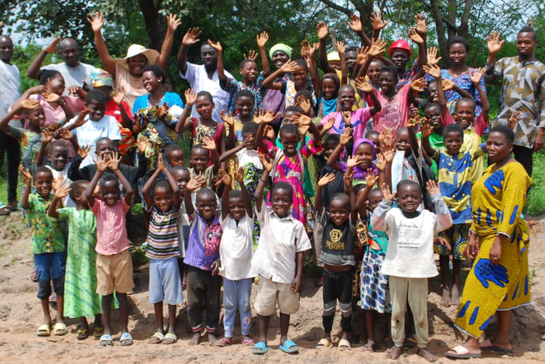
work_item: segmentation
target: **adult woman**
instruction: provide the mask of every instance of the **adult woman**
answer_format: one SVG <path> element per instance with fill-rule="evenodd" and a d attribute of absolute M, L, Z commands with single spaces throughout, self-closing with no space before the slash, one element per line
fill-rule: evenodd
<path fill-rule="evenodd" d="M 167 15 L 168 28 L 160 53 L 152 49 L 147 49 L 140 45 L 134 44 L 129 47 L 125 58 L 116 60 L 111 56 L 101 34 L 101 30 L 104 24 L 104 19 L 102 13 L 96 13 L 94 16 L 90 15 L 88 20 L 92 27 L 97 51 L 103 62 L 104 68 L 107 72 L 113 75 L 115 79 L 115 89 L 117 93 L 123 87 L 125 90 L 125 99 L 131 108 L 136 98 L 147 93 L 144 86 L 143 71 L 146 65 L 153 64 L 159 65 L 162 69 L 166 69 L 167 65 L 167 61 L 171 51 L 174 32 L 181 23 L 181 20 L 175 15 Z"/>
<path fill-rule="evenodd" d="M 147 65 L 143 70 L 143 84 L 148 94 L 138 97 L 134 102 L 132 111 L 135 115 L 132 129 L 134 134 L 138 136 L 138 139 L 146 138 L 148 145 L 145 152 L 146 156 L 152 163 L 155 161 L 157 154 L 169 145 L 175 143 L 177 136 L 175 129 L 176 123 L 182 112 L 184 105 L 179 95 L 165 90 L 166 74 L 160 66 L 156 65 Z"/>
<path fill-rule="evenodd" d="M 527 225 L 521 216 L 526 200 L 531 181 L 523 166 L 511 156 L 514 138 L 514 132 L 506 126 L 497 126 L 491 129 L 486 145 L 489 158 L 494 164 L 488 167 L 481 178 L 474 185 L 472 190 L 473 218 L 467 250 L 467 256 L 476 259 L 467 279 L 459 307 L 455 325 L 468 336 L 464 344 L 451 349 L 446 355 L 452 358 L 466 358 L 481 357 L 481 349 L 488 349 L 504 353 L 512 351 L 509 339 L 510 310 L 530 303 L 530 297 L 528 275 L 528 256 L 529 238 Z M 498 331 L 496 337 L 479 344 L 479 338 L 496 312 L 498 319 Z"/>

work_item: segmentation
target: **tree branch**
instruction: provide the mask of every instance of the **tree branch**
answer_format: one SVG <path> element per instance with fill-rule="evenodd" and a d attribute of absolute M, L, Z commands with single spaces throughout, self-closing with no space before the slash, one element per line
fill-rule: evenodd
<path fill-rule="evenodd" d="M 349 9 L 345 7 L 339 5 L 330 0 L 320 0 L 320 1 L 329 7 L 345 14 L 350 17 L 351 16 L 353 12 Z"/>

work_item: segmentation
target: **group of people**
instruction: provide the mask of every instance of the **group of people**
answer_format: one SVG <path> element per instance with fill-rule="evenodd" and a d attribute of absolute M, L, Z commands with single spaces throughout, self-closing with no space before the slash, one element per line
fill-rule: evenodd
<path fill-rule="evenodd" d="M 66 335 L 65 317 L 80 319 L 76 338 L 98 337 L 102 346 L 112 346 L 111 309 L 119 306 L 121 319 L 120 346 L 131 345 L 127 295 L 134 287 L 126 217 L 133 203 L 142 203 L 149 231 L 143 247 L 149 260 L 149 302 L 154 304 L 157 329 L 149 343 L 175 344 L 177 308 L 185 299 L 193 346 L 201 340 L 203 309 L 208 342 L 221 347 L 234 345 L 236 312 L 240 313 L 241 343 L 259 355 L 269 352 L 267 332 L 271 316 L 280 313 L 280 350 L 292 354 L 301 350 L 288 336 L 290 317 L 299 310 L 305 256 L 323 268 L 323 337 L 315 346 L 321 350 L 332 347 L 332 328 L 339 301 L 342 333 L 338 349 L 350 350 L 353 308 L 364 310 L 367 352 L 377 349 L 374 322 L 378 315 L 388 315 L 391 359 L 400 357 L 406 337 L 406 313 L 413 319 L 418 354 L 432 362 L 438 358 L 428 350 L 427 281 L 439 274 L 434 257 L 439 254 L 443 306 L 458 305 L 455 325 L 468 339 L 444 354 L 452 358 L 481 357 L 484 350 L 510 353 L 509 322 L 511 309 L 531 303 L 528 276 L 529 232 L 523 216 L 532 173 L 532 153 L 542 148 L 545 123 L 545 65 L 535 59 L 536 30 L 524 26 L 517 35 L 518 55 L 495 60 L 504 42 L 496 31 L 487 38 L 489 56 L 485 68 L 470 68 L 466 63 L 468 40 L 454 36 L 448 43 L 448 69 L 440 69 L 437 48 L 428 48 L 426 17 L 418 14 L 407 36 L 419 51 L 413 64 L 409 64 L 414 49 L 402 38 L 387 46 L 379 35 L 387 23 L 377 11 L 371 15 L 373 38 L 367 38 L 359 17 L 353 14 L 348 25 L 362 40 L 361 48 L 336 42 L 335 51 L 328 53 L 329 27 L 324 23 L 317 24 L 318 43 L 302 42 L 298 60 L 290 45 L 279 43 L 267 50 L 268 33 L 256 35 L 258 50 L 241 57 L 239 81 L 224 69 L 221 42 L 201 41 L 199 28 L 187 29 L 177 59 L 179 76 L 191 85 L 182 96 L 168 90 L 167 63 L 180 19 L 170 14 L 161 52 L 131 44 L 124 59 L 113 59 L 102 36 L 103 14 L 89 16 L 102 69 L 80 62 L 80 47 L 74 39 L 57 39 L 37 56 L 27 73 L 41 83 L 21 93 L 19 69 L 11 61 L 14 46 L 9 36 L 0 36 L 0 162 L 7 152 L 8 200 L 0 212 L 6 215 L 20 206 L 32 232 L 35 278 L 44 315 L 37 336 Z M 489 106 L 485 83 L 503 80 L 499 114 L 489 126 Z M 257 343 L 251 338 L 251 288 L 258 290 L 253 307 L 260 323 Z M 498 316 L 498 336 L 478 342 L 494 315 Z M 188 62 L 188 48 L 200 43 L 201 65 Z M 460 278 L 464 259 L 474 260 L 465 285 Z M 43 66 L 46 55 L 58 51 L 63 63 Z M 58 304 L 54 326 L 48 307 L 53 291 Z M 216 339 L 222 296 L 224 337 Z M 19 176 L 22 182 L 22 199 L 16 201 Z M 168 324 L 163 321 L 163 301 L 168 305 Z M 87 319 L 94 317 L 92 333 Z"/>

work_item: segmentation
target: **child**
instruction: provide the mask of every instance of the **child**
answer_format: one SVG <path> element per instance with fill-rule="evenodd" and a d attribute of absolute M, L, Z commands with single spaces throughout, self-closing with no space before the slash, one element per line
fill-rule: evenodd
<path fill-rule="evenodd" d="M 377 231 L 386 231 L 389 239 L 386 255 L 380 273 L 389 276 L 389 288 L 392 306 L 391 332 L 395 347 L 390 351 L 388 358 L 395 360 L 402 354 L 405 331 L 405 315 L 407 298 L 414 318 L 418 348 L 417 354 L 429 361 L 436 361 L 437 357 L 427 349 L 428 337 L 427 297 L 428 293 L 428 278 L 438 275 L 435 264 L 433 247 L 435 234 L 446 229 L 452 225 L 452 219 L 437 186 L 434 181 L 429 181 L 427 185 L 435 207 L 435 214 L 427 210 L 419 212 L 418 208 L 422 202 L 422 190 L 419 184 L 411 181 L 403 180 L 398 183 L 396 193 L 392 194 L 389 187 L 383 183 L 381 187 L 384 198 L 374 211 L 372 220 L 373 228 Z M 392 208 L 392 201 L 397 197 L 398 207 Z"/>
<path fill-rule="evenodd" d="M 220 265 L 219 272 L 223 277 L 224 293 L 223 293 L 225 337 L 219 340 L 217 345 L 221 347 L 233 345 L 232 341 L 236 314 L 239 310 L 242 333 L 242 344 L 246 346 L 254 346 L 254 341 L 249 337 L 251 325 L 251 310 L 250 303 L 251 287 L 253 279 L 256 275 L 251 268 L 251 263 L 253 255 L 253 212 L 249 194 L 244 184 L 244 170 L 241 166 L 236 175 L 241 190 L 231 190 L 231 176 L 221 169 L 220 176 L 224 184 L 222 199 L 222 226 L 223 232 L 219 250 L 220 256 Z"/>
<path fill-rule="evenodd" d="M 96 151 L 96 142 L 102 138 L 108 138 L 116 144 L 121 140 L 121 134 L 116 119 L 111 116 L 105 115 L 106 105 L 108 100 L 105 94 L 101 91 L 91 90 L 86 97 L 86 108 L 90 111 L 87 113 L 83 113 L 69 122 L 65 127 L 69 130 L 73 130 L 72 132 L 80 145 L 90 145 L 91 149 L 87 156 L 80 165 L 80 169 L 91 164 L 97 158 Z"/>
<path fill-rule="evenodd" d="M 126 215 L 129 210 L 133 192 L 131 185 L 119 169 L 120 157 L 115 153 L 109 160 L 102 156 L 95 162 L 97 170 L 86 190 L 85 195 L 92 212 L 96 216 L 97 236 L 96 252 L 98 253 L 96 262 L 98 286 L 96 292 L 102 296 L 102 305 L 104 333 L 100 338 L 100 346 L 113 346 L 110 324 L 111 308 L 114 289 L 119 302 L 122 331 L 120 346 L 130 346 L 133 342 L 132 336 L 128 331 L 128 304 L 127 293 L 133 289 L 134 285 L 132 277 L 132 263 L 127 236 L 126 221 Z M 94 192 L 100 179 L 99 192 L 101 199 L 95 199 Z M 124 187 L 125 194 L 122 200 L 118 179 Z M 112 170 L 114 175 L 103 173 L 108 169 Z"/>
<path fill-rule="evenodd" d="M 428 139 L 431 146 L 435 149 L 442 148 L 444 147 L 443 138 L 443 129 L 444 127 L 441 109 L 441 105 L 435 102 L 431 102 L 426 105 L 424 109 L 424 113 L 427 123 L 431 124 L 433 130 Z M 430 168 L 436 177 L 438 172 L 437 167 L 437 163 L 432 158 Z M 422 138 L 422 133 L 418 133 L 417 136 L 421 141 Z"/>
<path fill-rule="evenodd" d="M 178 258 L 178 263 L 182 284 L 182 288 L 185 289 L 186 285 L 186 278 L 184 274 L 185 268 L 183 261 L 189 239 L 189 231 L 190 223 L 185 208 L 185 204 L 183 204 L 182 200 L 185 196 L 187 183 L 189 182 L 190 178 L 189 170 L 184 165 L 179 165 L 172 168 L 171 173 L 179 188 L 180 192 L 180 212 L 177 223 L 178 231 L 178 244 L 180 252 L 180 256 Z"/>
<path fill-rule="evenodd" d="M 86 318 L 94 316 L 94 327 L 93 336 L 98 339 L 103 335 L 104 329 L 102 323 L 101 297 L 97 293 L 97 270 L 96 265 L 97 255 L 95 248 L 97 240 L 96 233 L 96 218 L 90 210 L 85 194 L 89 181 L 79 180 L 67 185 L 63 183 L 56 191 L 48 210 L 48 215 L 52 218 L 68 221 L 69 236 L 68 241 L 64 293 L 64 316 L 71 318 L 79 318 L 80 322 L 77 331 L 77 340 L 85 340 L 89 335 L 89 325 Z M 65 199 L 70 194 L 70 200 L 74 202 L 75 207 L 56 208 L 59 202 Z"/>
<path fill-rule="evenodd" d="M 217 275 L 220 243 L 222 235 L 222 228 L 217 211 L 217 196 L 211 188 L 200 188 L 196 193 L 196 210 L 190 197 L 201 185 L 197 179 L 192 178 L 186 186 L 186 192 L 184 197 L 186 211 L 190 218 L 191 223 L 189 239 L 184 262 L 187 267 L 187 311 L 189 323 L 194 333 L 189 345 L 199 345 L 202 320 L 202 310 L 204 305 L 206 310 L 206 328 L 209 343 L 215 345 L 217 341 L 215 335 L 216 327 L 219 322 L 221 277 Z"/>
<path fill-rule="evenodd" d="M 298 345 L 287 337 L 289 327 L 290 315 L 295 314 L 299 309 L 299 292 L 301 287 L 304 253 L 312 247 L 303 224 L 290 214 L 290 209 L 293 204 L 294 189 L 290 184 L 284 181 L 280 181 L 273 184 L 270 195 L 271 206 L 267 206 L 263 197 L 263 191 L 270 173 L 273 169 L 273 165 L 262 158 L 262 163 L 265 169 L 263 176 L 260 180 L 255 194 L 256 202 L 256 213 L 262 229 L 258 247 L 252 259 L 252 267 L 259 276 L 260 285 L 254 306 L 259 318 L 260 341 L 251 349 L 253 354 L 262 355 L 269 351 L 267 344 L 267 335 L 270 318 L 275 313 L 277 303 L 280 311 L 280 327 L 281 335 L 279 348 L 284 352 L 292 354 L 298 353 L 300 349 Z"/>
<path fill-rule="evenodd" d="M 53 186 L 53 174 L 49 168 L 42 166 L 35 170 L 33 178 L 29 171 L 19 167 L 25 182 L 25 189 L 21 201 L 21 205 L 28 217 L 28 221 L 32 229 L 32 250 L 36 275 L 38 282 L 38 292 L 37 296 L 41 301 L 44 318 L 44 324 L 37 329 L 37 336 L 49 336 L 51 332 L 52 321 L 50 316 L 49 303 L 49 298 L 51 294 L 51 286 L 49 282 L 53 281 L 53 287 L 56 294 L 57 311 L 56 318 L 56 323 L 53 330 L 54 335 L 65 335 L 67 331 L 63 318 L 64 284 L 66 253 L 65 240 L 59 222 L 55 219 L 47 216 L 47 211 L 51 203 L 51 193 Z M 35 193 L 31 194 L 31 185 L 34 178 Z M 57 185 L 61 181 L 55 181 Z"/>
<path fill-rule="evenodd" d="M 337 193 L 331 197 L 329 205 L 329 212 L 323 209 L 321 202 L 322 189 L 336 178 L 333 174 L 327 174 L 319 180 L 316 195 L 316 203 L 317 217 L 323 229 L 322 247 L 319 260 L 324 266 L 323 279 L 323 298 L 324 310 L 323 314 L 324 338 L 320 340 L 316 347 L 331 347 L 331 334 L 337 302 L 338 299 L 342 315 L 341 324 L 343 332 L 338 345 L 340 350 L 347 350 L 351 348 L 349 337 L 351 331 L 352 309 L 352 272 L 355 265 L 354 248 L 355 239 L 356 207 L 355 196 L 350 179 L 350 174 L 346 175 L 347 180 L 345 193 Z"/>
<path fill-rule="evenodd" d="M 233 113 L 227 113 L 222 110 L 221 117 L 224 122 L 227 126 L 226 134 L 227 138 L 227 148 L 234 148 L 235 146 L 243 143 L 242 131 L 243 125 L 254 120 L 254 106 L 255 96 L 250 90 L 241 90 L 236 94 L 235 99 L 236 112 L 239 114 L 233 117 Z"/>
<path fill-rule="evenodd" d="M 215 176 L 220 167 L 219 156 L 216 146 L 213 140 L 206 138 L 204 140 L 204 144 L 200 145 L 196 145 L 191 148 L 191 154 L 190 161 L 191 167 L 188 169 L 193 180 L 198 175 L 202 175 L 206 181 L 206 186 L 209 188 L 214 188 Z M 211 153 L 213 163 L 209 167 L 209 159 Z"/>
<path fill-rule="evenodd" d="M 158 159 L 158 167 L 142 189 L 142 193 L 148 207 L 147 211 L 150 217 L 146 251 L 146 257 L 150 259 L 149 288 L 149 301 L 153 304 L 156 318 L 157 330 L 149 340 L 150 344 L 173 344 L 177 342 L 176 327 L 176 305 L 182 303 L 182 286 L 177 258 L 180 254 L 178 243 L 177 225 L 180 203 L 180 192 L 178 184 L 164 163 L 162 153 Z M 168 333 L 165 334 L 163 322 L 163 299 L 168 304 Z M 157 180 L 160 173 L 164 173 L 167 180 Z"/>

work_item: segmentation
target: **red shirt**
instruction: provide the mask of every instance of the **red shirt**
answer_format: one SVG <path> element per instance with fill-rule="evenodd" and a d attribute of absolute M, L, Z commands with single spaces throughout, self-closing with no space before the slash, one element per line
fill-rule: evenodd
<path fill-rule="evenodd" d="M 115 103 L 113 99 L 111 99 L 107 102 L 106 106 L 105 115 L 109 115 L 114 117 L 120 125 L 121 123 L 122 125 L 122 117 L 121 112 L 118 105 Z M 128 105 L 125 101 L 122 101 L 122 105 L 130 120 L 132 121 L 133 118 L 132 113 Z"/>

